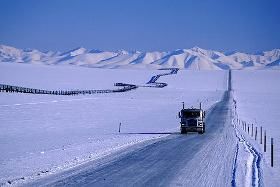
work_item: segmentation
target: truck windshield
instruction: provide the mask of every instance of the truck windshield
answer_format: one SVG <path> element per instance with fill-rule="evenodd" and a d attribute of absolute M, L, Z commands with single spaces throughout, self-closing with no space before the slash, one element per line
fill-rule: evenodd
<path fill-rule="evenodd" d="M 193 118 L 200 117 L 200 112 L 198 111 L 183 111 L 183 116 L 187 118 Z"/>

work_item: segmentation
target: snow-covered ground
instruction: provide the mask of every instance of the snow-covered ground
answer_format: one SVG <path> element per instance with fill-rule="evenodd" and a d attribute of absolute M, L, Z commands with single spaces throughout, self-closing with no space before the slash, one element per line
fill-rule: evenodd
<path fill-rule="evenodd" d="M 140 88 L 124 93 L 71 96 L 37 95 L 9 93 L 0 93 L 0 146 L 1 150 L 0 157 L 0 183 L 5 184 L 9 181 L 13 182 L 26 180 L 62 170 L 100 157 L 136 143 L 151 139 L 163 137 L 167 135 L 158 133 L 179 132 L 179 120 L 177 116 L 182 100 L 189 106 L 197 106 L 201 100 L 206 109 L 221 99 L 222 94 L 227 88 L 227 71 L 193 71 L 181 70 L 175 75 L 170 75 L 160 78 L 158 82 L 165 82 L 169 85 L 164 88 Z M 112 88 L 115 82 L 133 83 L 139 85 L 144 85 L 152 76 L 164 72 L 157 70 L 123 70 L 84 68 L 80 67 L 52 66 L 0 63 L 0 77 L 1 83 L 35 88 L 50 89 L 101 89 Z M 122 123 L 121 129 L 122 133 L 118 133 L 119 123 Z"/>
<path fill-rule="evenodd" d="M 233 71 L 233 82 L 234 96 L 237 102 L 237 110 L 238 118 L 250 124 L 250 129 L 252 124 L 254 124 L 254 129 L 257 125 L 258 129 L 258 137 L 256 142 L 253 137 L 255 136 L 251 137 L 251 132 L 249 136 L 241 130 L 240 131 L 244 136 L 248 142 L 255 147 L 257 151 L 259 151 L 263 160 L 263 167 L 264 183 L 268 186 L 279 186 L 280 166 L 280 141 L 279 137 L 280 133 L 279 120 L 280 112 L 279 108 L 280 104 L 280 72 L 271 70 L 272 71 L 266 70 L 268 71 Z M 267 137 L 267 151 L 265 154 L 263 150 L 263 145 L 260 144 L 260 129 L 261 125 L 265 131 L 266 129 Z M 274 138 L 274 166 L 272 169 L 270 166 L 270 137 Z M 243 128 L 240 125 L 238 129 Z"/>
<path fill-rule="evenodd" d="M 206 109 L 220 100 L 227 87 L 227 71 L 198 71 L 180 70 L 177 74 L 160 77 L 158 82 L 165 82 L 169 86 L 162 88 L 156 88 L 140 87 L 135 90 L 123 93 L 115 93 L 88 95 L 70 96 L 40 95 L 9 93 L 0 93 L 0 184 L 16 184 L 53 173 L 57 173 L 64 170 L 124 149 L 128 147 L 147 140 L 162 138 L 171 133 L 179 133 L 179 120 L 177 116 L 182 100 L 189 106 L 197 106 L 201 100 Z M 239 186 L 243 185 L 248 186 L 252 185 L 279 186 L 277 178 L 280 173 L 279 166 L 279 139 L 280 129 L 278 125 L 279 121 L 280 89 L 280 71 L 268 70 L 264 71 L 234 71 L 232 76 L 233 96 L 237 103 L 237 118 L 266 130 L 268 143 L 267 152 L 263 153 L 263 146 L 242 130 L 242 126 L 236 126 L 236 138 L 229 141 L 230 143 L 237 141 L 236 162 L 233 169 L 233 185 Z M 66 66 L 53 66 L 5 63 L 0 63 L 0 83 L 34 88 L 49 89 L 110 89 L 114 87 L 114 83 L 119 82 L 141 85 L 145 85 L 150 79 L 154 75 L 166 72 L 166 70 L 145 70 L 101 69 Z M 273 136 L 275 143 L 275 153 L 274 168 L 270 168 L 270 140 Z M 262 160 L 258 169 L 257 157 Z M 263 181 L 259 181 L 258 172 L 260 172 Z M 117 133 L 121 122 L 121 133 Z"/>

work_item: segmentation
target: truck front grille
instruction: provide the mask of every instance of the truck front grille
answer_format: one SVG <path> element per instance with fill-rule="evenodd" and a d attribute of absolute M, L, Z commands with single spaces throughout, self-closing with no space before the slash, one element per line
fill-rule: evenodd
<path fill-rule="evenodd" d="M 193 119 L 189 119 L 187 122 L 188 126 L 197 126 L 197 120 Z"/>

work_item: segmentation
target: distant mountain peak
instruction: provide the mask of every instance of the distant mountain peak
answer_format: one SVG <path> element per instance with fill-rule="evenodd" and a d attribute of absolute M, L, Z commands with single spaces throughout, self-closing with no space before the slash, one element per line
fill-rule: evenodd
<path fill-rule="evenodd" d="M 72 49 L 68 51 L 62 53 L 59 55 L 64 56 L 66 54 L 68 54 L 70 56 L 76 56 L 84 53 L 88 50 L 82 47 L 78 47 L 73 49 Z"/>
<path fill-rule="evenodd" d="M 88 52 L 90 53 L 101 53 L 105 51 L 97 49 L 93 49 Z"/>
<path fill-rule="evenodd" d="M 131 52 L 121 49 L 123 50 L 117 50 L 116 53 L 124 55 L 127 55 Z"/>
<path fill-rule="evenodd" d="M 205 50 L 197 46 L 195 46 L 191 48 L 190 49 L 197 52 L 200 51 Z"/>
<path fill-rule="evenodd" d="M 0 45 L 0 50 L 3 51 L 8 51 L 17 50 L 21 50 L 14 47 L 4 45 Z"/>
<path fill-rule="evenodd" d="M 82 47 L 78 47 L 80 48 L 77 48 L 73 50 L 70 52 L 70 56 L 75 56 L 80 55 L 86 52 L 88 50 Z"/>
<path fill-rule="evenodd" d="M 29 63 L 52 65 L 61 64 L 65 64 L 90 67 L 103 68 L 150 68 L 154 69 L 175 67 L 185 69 L 209 70 L 246 69 L 280 69 L 280 49 L 275 49 L 268 51 L 261 52 L 257 54 L 251 54 L 235 51 L 231 53 L 225 53 L 217 51 L 203 49 L 196 46 L 189 49 L 178 49 L 167 52 L 153 51 L 149 52 L 131 51 L 122 50 L 112 51 L 104 51 L 95 49 L 89 50 L 83 47 L 78 47 L 63 53 L 50 51 L 45 53 L 35 49 L 18 49 L 10 46 L 0 45 L 0 62 Z"/>

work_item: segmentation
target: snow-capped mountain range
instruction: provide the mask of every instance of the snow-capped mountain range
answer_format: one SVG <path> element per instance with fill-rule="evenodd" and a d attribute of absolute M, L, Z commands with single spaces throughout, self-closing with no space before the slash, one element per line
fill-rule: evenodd
<path fill-rule="evenodd" d="M 123 50 L 115 51 L 111 51 L 89 50 L 81 47 L 63 53 L 50 51 L 44 52 L 34 49 L 18 49 L 10 46 L 0 45 L 0 62 L 23 63 L 37 64 L 54 65 L 73 65 L 98 68 L 146 68 L 153 69 L 175 67 L 182 69 L 203 70 L 215 70 L 238 69 L 280 69 L 280 49 L 275 49 L 256 54 L 250 54 L 238 52 L 226 53 L 211 50 L 207 50 L 196 47 L 188 49 L 179 49 L 167 52 L 160 52 L 156 51 L 150 52 L 128 51 Z"/>

